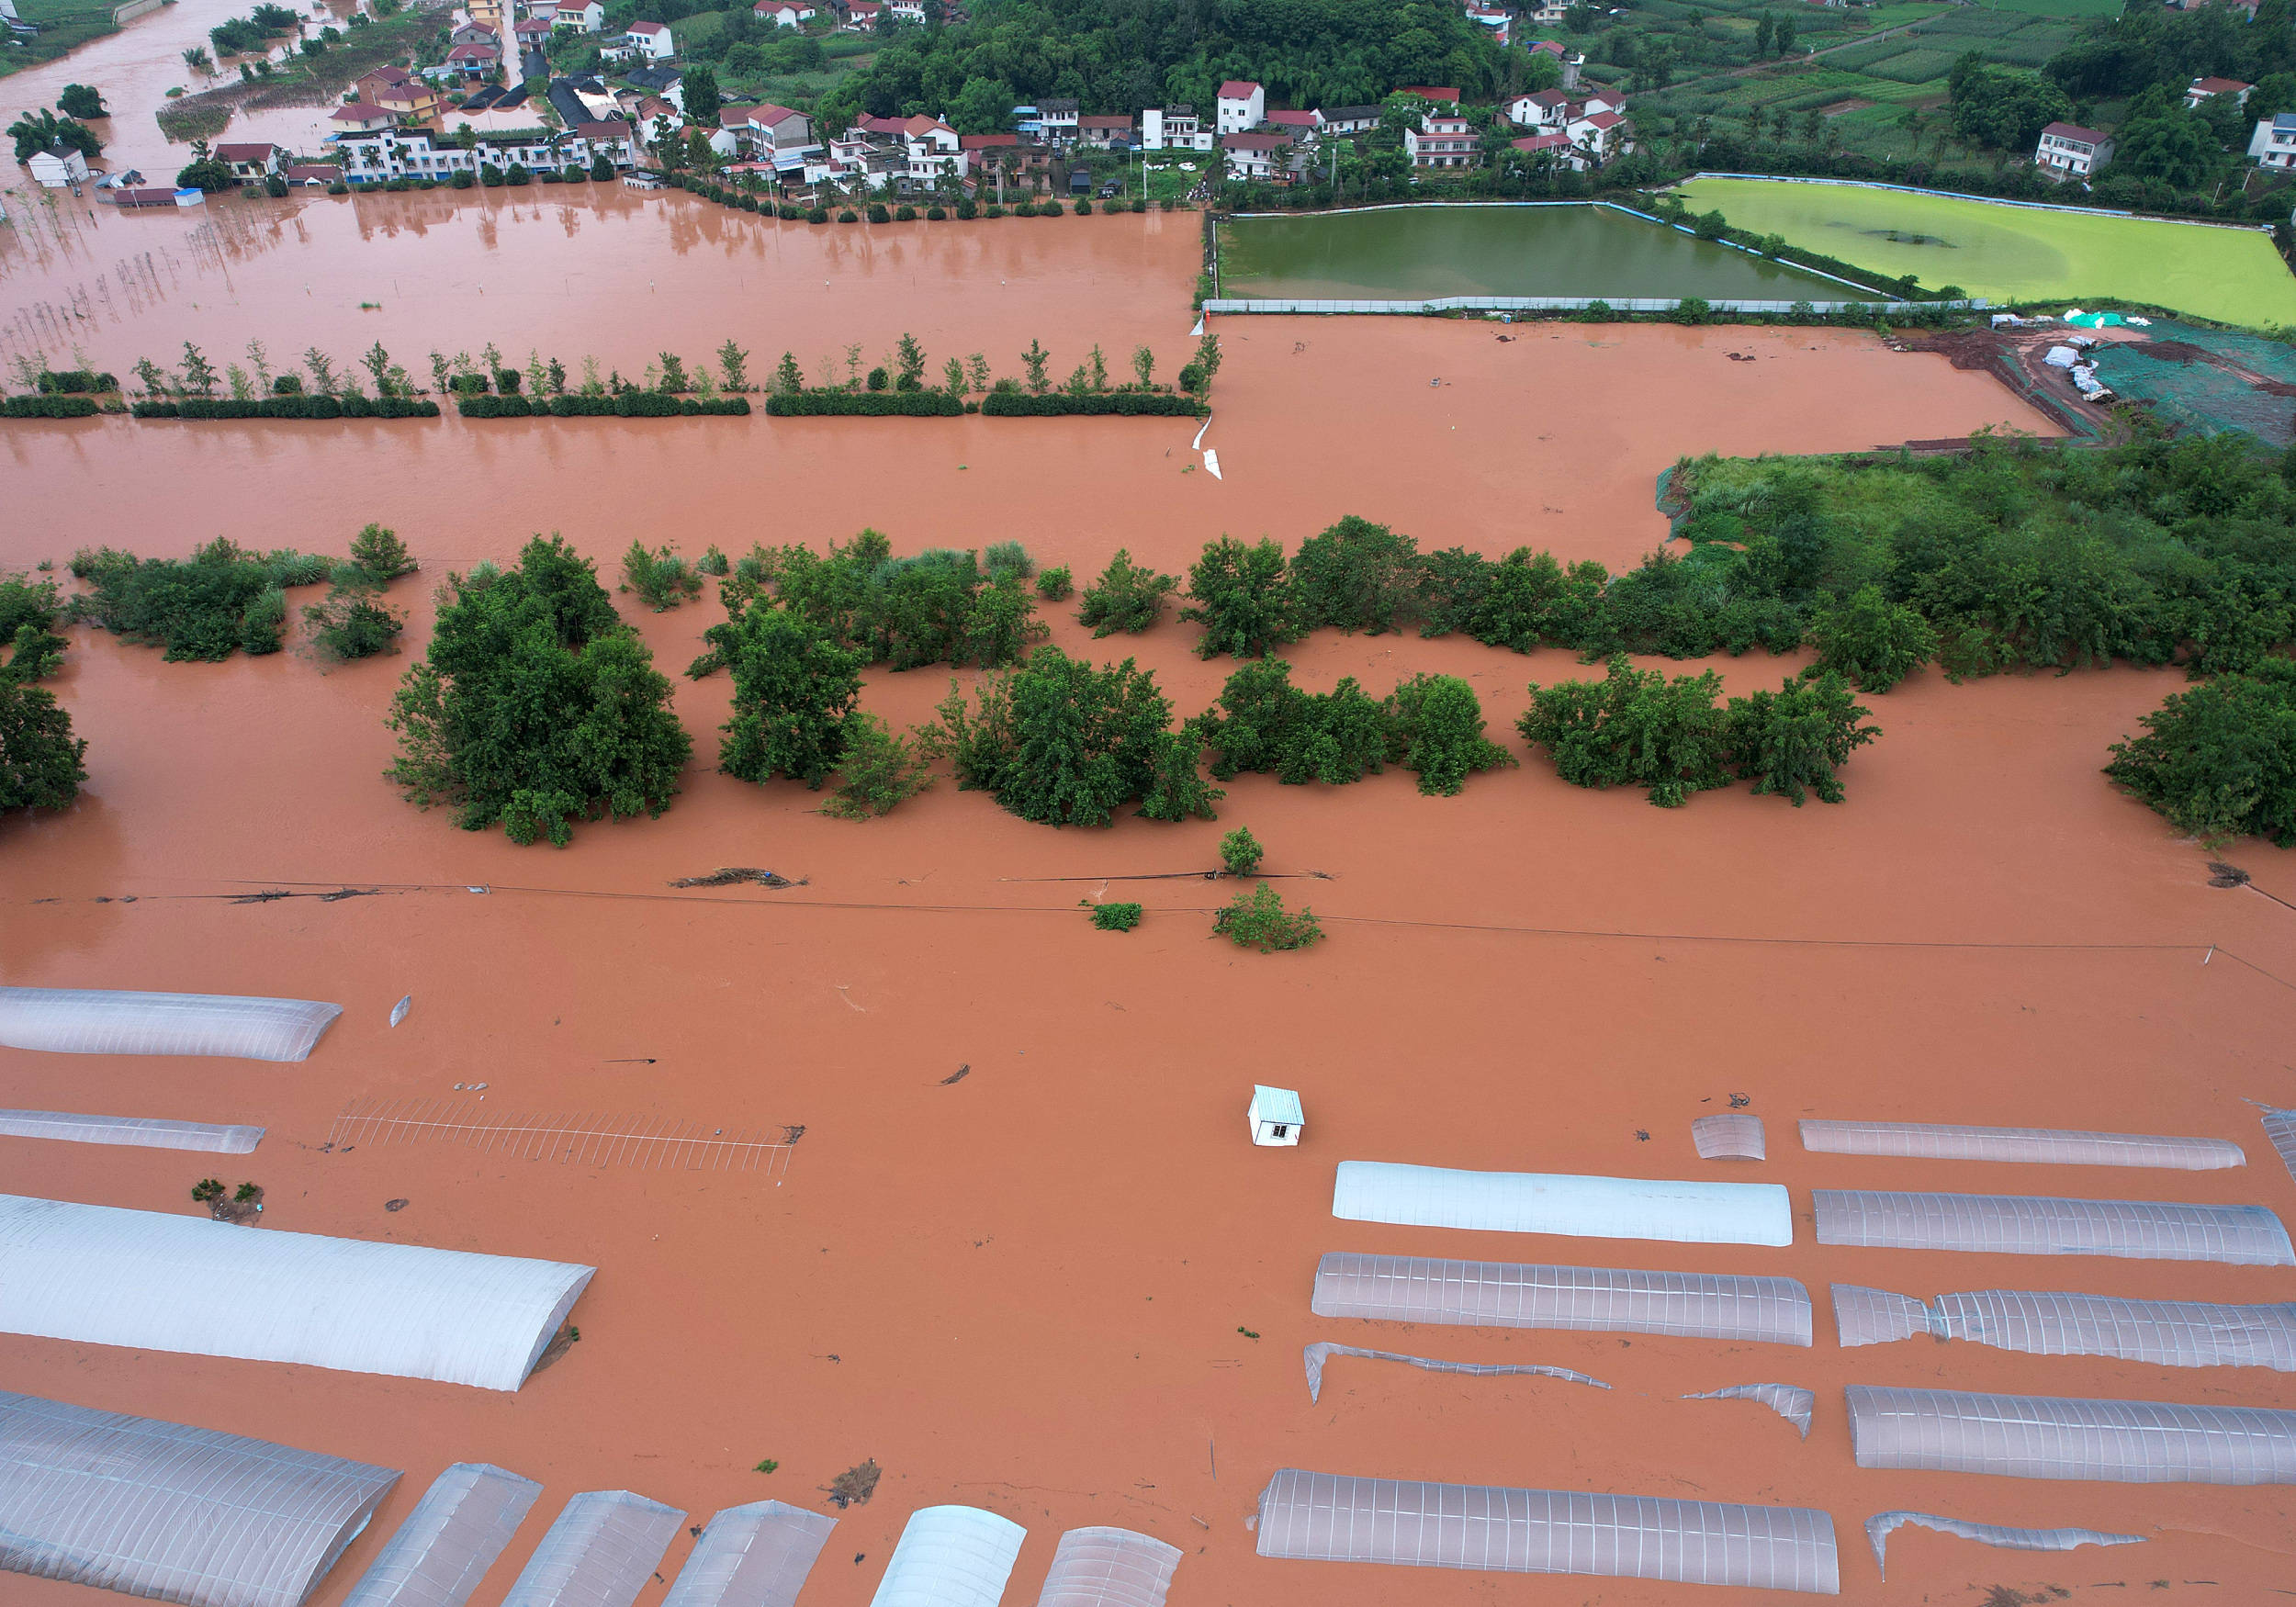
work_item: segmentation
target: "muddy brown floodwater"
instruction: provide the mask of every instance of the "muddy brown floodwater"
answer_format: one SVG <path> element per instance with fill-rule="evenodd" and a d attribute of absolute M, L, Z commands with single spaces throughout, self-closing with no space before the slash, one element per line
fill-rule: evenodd
<path fill-rule="evenodd" d="M 1680 1603 L 1681 1587 L 1261 1562 L 1244 1522 L 1275 1467 L 1821 1506 L 1835 1516 L 1848 1600 L 1974 1602 L 1996 1584 L 2036 1597 L 2253 1602 L 2291 1577 L 2287 1490 L 2010 1481 L 1854 1468 L 1839 1387 L 1862 1382 L 2296 1407 L 2289 1378 L 1916 1343 L 1839 1351 L 1823 1286 L 1836 1278 L 1917 1294 L 2003 1286 L 2249 1302 L 2296 1298 L 2291 1270 L 1866 1251 L 1813 1244 L 1807 1189 L 1840 1186 L 2296 1204 L 2244 1096 L 2295 1104 L 2296 916 L 2253 890 L 2212 891 L 2200 854 L 2101 781 L 2104 749 L 2180 680 L 2130 669 L 1949 686 L 1931 673 L 1873 702 L 1887 736 L 1852 760 L 1842 807 L 1708 793 L 1676 812 L 1562 785 L 1538 759 L 1429 800 L 1400 771 L 1341 790 L 1232 782 L 1215 823 L 1049 831 L 946 782 L 878 823 L 829 821 L 801 787 L 733 782 L 709 763 L 726 681 L 678 682 L 701 752 L 664 819 L 580 828 L 569 850 L 522 849 L 398 800 L 381 714 L 406 657 L 327 672 L 301 654 L 191 667 L 81 632 L 57 687 L 90 744 L 87 795 L 61 817 L 0 822 L 0 972 L 10 983 L 287 995 L 347 1006 L 307 1063 L 0 1055 L 6 1105 L 266 1125 L 263 1147 L 227 1170 L 267 1189 L 264 1226 L 593 1264 L 571 1353 L 515 1393 L 0 1337 L 10 1388 L 248 1433 L 404 1468 L 408 1478 L 315 1600 L 332 1607 L 443 1466 L 486 1459 L 546 1481 L 546 1495 L 478 1598 L 494 1601 L 570 1493 L 628 1487 L 693 1513 L 772 1495 L 805 1504 L 864 1456 L 885 1469 L 874 1500 L 843 1514 L 805 1607 L 860 1607 L 913 1508 L 969 1501 L 1030 1529 L 1008 1601 L 1032 1601 L 1062 1529 L 1118 1523 L 1180 1545 L 1176 1604 Z M 2039 423 L 1988 379 L 1860 337 L 1793 331 L 1559 328 L 1270 319 L 1229 320 L 1205 474 L 1184 421 L 584 421 L 478 426 L 15 424 L 0 434 L 0 565 L 17 568 L 96 540 L 174 555 L 212 536 L 336 550 L 367 519 L 396 525 L 426 570 L 396 589 L 422 645 L 430 581 L 555 527 L 612 571 L 632 537 L 699 550 L 887 530 L 898 550 L 1012 538 L 1087 576 L 1118 546 L 1171 570 L 1222 530 L 1297 541 L 1349 511 L 1493 554 L 1525 542 L 1625 565 L 1663 536 L 1653 477 L 1682 453 L 1832 450 Z M 565 229 L 557 206 L 412 197 L 293 211 L 276 239 L 193 263 L 175 219 L 176 277 L 89 333 L 103 362 L 184 337 L 362 344 L 361 287 L 386 265 L 423 279 L 386 309 L 392 343 L 535 343 L 631 365 L 659 347 L 885 345 L 906 327 L 940 353 L 1184 347 L 1193 219 L 1102 219 L 837 234 L 619 197 Z M 1798 1276 L 1820 1305 L 1814 1349 L 1320 1321 L 1307 1309 L 1316 1258 L 1334 1249 Z M 1800 1242 L 1780 1250 L 1465 1234 L 1334 1221 L 1333 1165 L 1342 1158 L 1787 1184 Z M 807 1129 L 782 1177 L 500 1159 L 439 1141 L 321 1148 L 351 1100 L 451 1096 L 481 1081 L 488 1110 Z M 1801 1114 L 2221 1134 L 2247 1147 L 2245 1169 L 2169 1174 L 1809 1156 L 1792 1135 Z M 1585 673 L 1565 655 L 1324 633 L 1289 654 L 1311 686 L 1441 669 L 1470 678 L 1508 746 L 1527 684 Z M 1207 936 L 1223 884 L 1120 878 L 1202 869 L 1245 823 L 1331 938 L 1293 956 L 1244 954 Z M 0 1140 L 11 1190 L 180 1212 L 208 1158 Z M 2036 1556 L 1901 1530 L 1883 1584 L 1859 1526 L 1885 1509 L 2154 1534 L 2145 1547 Z M 1616 1388 L 1337 1364 L 1311 1406 L 1300 1350 L 1320 1338 L 1453 1358 L 1573 1366 Z M 1054 608 L 1061 646 L 1150 664 L 1184 713 L 1203 706 L 1232 664 L 1193 659 L 1191 627 L 1096 644 Z M 1689 1124 L 1742 1094 L 1771 1126 L 1767 1164 L 1701 1163 Z M 128 253 L 108 219 L 71 253 L 11 259 L 0 289 L 20 303 Z M 1299 1150 L 1253 1150 L 1243 1112 L 1255 1080 L 1300 1088 L 1309 1127 Z M 1756 1405 L 1674 1398 L 1761 1380 L 1819 1392 L 1809 1441 Z M 672 672 L 693 655 L 715 602 L 632 618 Z M 949 684 L 937 671 L 871 677 L 868 706 L 916 721 Z M 721 864 L 770 867 L 804 886 L 670 889 Z M 1091 932 L 1083 895 L 1146 903 L 1138 932 Z M 92 1593 L 7 1575 L 9 1607 L 94 1603 Z M 348 886 L 377 897 L 231 904 L 249 889 Z M 1732 691 L 1776 681 L 1792 661 L 1722 660 Z M 2296 894 L 2278 854 L 2232 848 L 2271 893 Z M 496 298 L 548 263 L 582 290 Z"/>

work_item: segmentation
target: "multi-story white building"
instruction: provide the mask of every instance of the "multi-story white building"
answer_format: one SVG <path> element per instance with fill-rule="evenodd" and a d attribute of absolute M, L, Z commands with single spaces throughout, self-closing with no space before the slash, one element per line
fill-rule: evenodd
<path fill-rule="evenodd" d="M 1256 82 L 1227 81 L 1220 86 L 1216 105 L 1215 132 L 1221 136 L 1255 129 L 1266 118 L 1265 87 Z"/>
<path fill-rule="evenodd" d="M 1404 129 L 1404 146 L 1412 166 L 1425 169 L 1446 169 L 1474 166 L 1478 163 L 1480 144 L 1470 121 L 1456 114 L 1430 111 L 1423 115 L 1417 128 Z"/>
<path fill-rule="evenodd" d="M 617 169 L 634 166 L 636 154 L 629 125 L 619 122 L 578 125 L 574 130 L 555 136 L 539 131 L 530 134 L 480 135 L 471 149 L 424 129 L 387 129 L 338 132 L 328 139 L 339 151 L 343 179 L 353 185 L 377 185 L 398 179 L 451 181 L 457 172 L 478 175 L 484 165 L 506 170 L 515 163 L 535 173 L 577 165 L 587 168 L 602 153 Z"/>
<path fill-rule="evenodd" d="M 1208 152 L 1213 148 L 1214 134 L 1211 129 L 1202 128 L 1191 105 L 1145 108 L 1141 115 L 1142 147 L 1146 150 L 1178 149 Z"/>
<path fill-rule="evenodd" d="M 2296 112 L 2280 112 L 2269 120 L 2258 120 L 2246 154 L 2266 169 L 2282 171 L 2296 167 Z"/>
<path fill-rule="evenodd" d="M 2055 177 L 2084 179 L 2110 162 L 2114 144 L 2107 133 L 2063 122 L 2051 122 L 2041 133 L 2034 158 L 2037 167 Z"/>

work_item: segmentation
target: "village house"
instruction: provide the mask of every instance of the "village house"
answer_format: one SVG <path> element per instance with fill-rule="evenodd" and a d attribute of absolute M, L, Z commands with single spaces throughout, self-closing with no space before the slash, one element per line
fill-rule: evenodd
<path fill-rule="evenodd" d="M 907 119 L 903 128 L 903 140 L 908 164 L 906 177 L 910 184 L 931 188 L 944 179 L 962 181 L 965 176 L 970 163 L 956 130 L 938 118 L 919 115 Z"/>
<path fill-rule="evenodd" d="M 1322 115 L 1313 110 L 1272 109 L 1265 114 L 1263 127 L 1288 133 L 1298 142 L 1313 143 L 1322 127 Z"/>
<path fill-rule="evenodd" d="M 1530 48 L 1534 53 L 1548 53 L 1555 58 L 1561 69 L 1561 87 L 1566 91 L 1576 90 L 1585 61 L 1584 54 L 1570 51 L 1568 48 L 1555 40 L 1540 40 L 1533 43 Z"/>
<path fill-rule="evenodd" d="M 1038 121 L 1044 136 L 1058 146 L 1073 143 L 1077 137 L 1080 118 L 1079 102 L 1072 98 L 1048 98 L 1037 104 Z"/>
<path fill-rule="evenodd" d="M 490 45 L 495 43 L 499 37 L 493 29 L 479 27 L 474 24 L 467 24 L 454 29 L 448 40 L 450 48 L 468 44 Z"/>
<path fill-rule="evenodd" d="M 2052 122 L 2043 129 L 2039 140 L 2034 159 L 2036 165 L 2052 177 L 2086 179 L 2110 161 L 2114 144 L 2107 133 L 2064 122 Z"/>
<path fill-rule="evenodd" d="M 1478 164 L 1479 141 L 1472 126 L 1464 116 L 1431 110 L 1422 115 L 1418 127 L 1404 129 L 1404 148 L 1412 166 L 1424 169 L 1446 169 L 1469 167 Z"/>
<path fill-rule="evenodd" d="M 1502 104 L 1501 109 L 1507 119 L 1519 127 L 1542 130 L 1560 129 L 1569 120 L 1570 102 L 1567 91 L 1557 88 L 1519 95 Z"/>
<path fill-rule="evenodd" d="M 1405 85 L 1397 87 L 1395 94 L 1412 96 L 1429 102 L 1431 106 L 1456 105 L 1459 102 L 1459 90 L 1453 86 Z"/>
<path fill-rule="evenodd" d="M 1133 140 L 1133 119 L 1129 116 L 1108 116 L 1087 115 L 1078 118 L 1077 137 L 1081 144 L 1089 148 L 1104 150 L 1131 146 Z"/>
<path fill-rule="evenodd" d="M 649 62 L 659 63 L 675 56 L 675 44 L 671 30 L 668 25 L 650 21 L 634 21 L 622 41 Z"/>
<path fill-rule="evenodd" d="M 436 117 L 444 108 L 445 99 L 437 89 L 420 76 L 395 66 L 377 67 L 354 82 L 352 87 L 353 98 L 397 117 L 422 119 Z"/>
<path fill-rule="evenodd" d="M 1355 135 L 1376 130 L 1380 125 L 1382 108 L 1377 106 L 1352 106 L 1322 109 L 1321 113 L 1322 132 L 1336 135 Z"/>
<path fill-rule="evenodd" d="M 1293 140 L 1289 133 L 1274 130 L 1242 130 L 1222 135 L 1220 141 L 1228 177 L 1234 180 L 1273 182 L 1288 177 Z"/>
<path fill-rule="evenodd" d="M 515 24 L 512 30 L 514 41 L 521 51 L 541 49 L 553 31 L 551 22 L 530 17 Z"/>
<path fill-rule="evenodd" d="M 91 174 L 84 155 L 74 147 L 57 141 L 45 150 L 35 152 L 27 164 L 33 181 L 44 188 L 60 188 L 86 180 Z"/>
<path fill-rule="evenodd" d="M 361 132 L 391 127 L 397 120 L 395 114 L 360 101 L 353 101 L 334 110 L 328 118 L 333 132 Z"/>
<path fill-rule="evenodd" d="M 625 170 L 636 166 L 638 155 L 633 127 L 630 123 L 617 119 L 571 124 L 568 129 L 572 138 L 568 148 L 583 151 L 592 163 L 602 154 L 617 169 Z"/>
<path fill-rule="evenodd" d="M 2238 105 L 2245 107 L 2254 85 L 2237 81 L 2217 77 L 2197 77 L 2191 81 L 2183 97 L 2183 105 L 2187 110 L 2197 109 L 2202 102 L 2224 95 L 2231 95 Z"/>
<path fill-rule="evenodd" d="M 539 21 L 546 26 L 553 22 L 558 8 L 557 0 L 523 0 L 518 8 L 524 19 Z"/>
<path fill-rule="evenodd" d="M 1588 157 L 1574 146 L 1569 134 L 1559 131 L 1548 131 L 1510 140 L 1511 149 L 1534 158 L 1548 158 L 1554 165 L 1584 172 L 1589 165 Z"/>
<path fill-rule="evenodd" d="M 604 7 L 602 0 L 586 0 L 585 4 L 561 4 L 551 20 L 554 31 L 576 31 L 591 34 L 602 33 L 604 23 Z"/>
<path fill-rule="evenodd" d="M 293 186 L 323 188 L 342 180 L 342 168 L 336 163 L 290 163 L 282 170 L 282 176 Z"/>
<path fill-rule="evenodd" d="M 468 44 L 452 47 L 445 58 L 445 65 L 468 76 L 482 76 L 492 70 L 501 60 L 501 51 L 490 45 Z"/>
<path fill-rule="evenodd" d="M 884 8 L 883 0 L 846 0 L 843 21 L 839 27 L 845 31 L 864 33 L 873 31 Z"/>
<path fill-rule="evenodd" d="M 1220 86 L 1216 105 L 1215 132 L 1222 136 L 1256 128 L 1266 118 L 1265 88 L 1257 82 L 1226 81 Z"/>
<path fill-rule="evenodd" d="M 781 105 L 765 103 L 750 108 L 749 122 L 752 143 L 762 151 L 784 154 L 811 148 L 814 140 L 811 120 L 806 114 Z"/>
<path fill-rule="evenodd" d="M 205 193 L 197 189 L 176 189 L 158 187 L 128 187 L 101 192 L 101 197 L 121 209 L 174 208 L 203 205 L 207 198 Z"/>
<path fill-rule="evenodd" d="M 242 182 L 259 181 L 281 171 L 290 152 L 269 142 L 231 142 L 214 145 L 212 156 L 229 165 L 235 179 Z"/>
<path fill-rule="evenodd" d="M 796 4 L 792 0 L 758 0 L 752 7 L 752 16 L 760 22 L 771 22 L 779 27 L 795 29 L 816 17 L 816 10 L 810 6 Z"/>
<path fill-rule="evenodd" d="M 1569 6 L 1566 0 L 1536 0 L 1535 6 L 1527 9 L 1530 21 L 1541 26 L 1559 26 L 1565 22 Z"/>
<path fill-rule="evenodd" d="M 1632 126 L 1622 113 L 1611 109 L 1577 116 L 1566 126 L 1565 134 L 1576 147 L 1586 153 L 1599 165 L 1633 150 Z"/>
<path fill-rule="evenodd" d="M 886 0 L 886 8 L 895 21 L 922 27 L 925 22 L 925 0 Z"/>
<path fill-rule="evenodd" d="M 1165 107 L 1148 107 L 1142 113 L 1141 142 L 1143 149 L 1154 151 L 1176 149 L 1209 152 L 1212 148 L 1213 131 L 1201 127 L 1191 105 L 1176 105 Z"/>
<path fill-rule="evenodd" d="M 2268 121 L 2257 120 L 2247 152 L 2248 156 L 2268 171 L 2286 171 L 2296 166 L 2296 112 L 2280 112 Z"/>
<path fill-rule="evenodd" d="M 742 154 L 749 131 L 749 119 L 753 107 L 747 106 L 726 106 L 720 108 L 718 128 L 710 132 L 709 140 L 710 149 L 720 157 L 732 158 Z"/>
<path fill-rule="evenodd" d="M 473 149 L 464 149 L 459 141 L 424 129 L 386 129 L 365 132 L 337 132 L 329 138 L 342 156 L 342 174 L 353 185 L 370 185 L 401 178 L 449 183 L 458 171 L 477 176 L 486 164 L 505 170 L 515 163 L 535 173 L 575 165 L 589 167 L 601 153 L 619 169 L 636 165 L 630 126 L 620 121 L 581 127 L 555 137 L 542 130 L 478 136 Z"/>
<path fill-rule="evenodd" d="M 1512 43 L 1512 28 L 1514 14 L 1491 6 L 1471 3 L 1466 8 L 1465 14 L 1468 20 L 1488 29 L 1496 44 L 1503 48 Z"/>
<path fill-rule="evenodd" d="M 960 148 L 965 152 L 975 187 L 987 198 L 995 198 L 998 181 L 1032 188 L 1050 173 L 1051 151 L 1043 142 L 1023 140 L 1017 132 L 960 136 Z"/>

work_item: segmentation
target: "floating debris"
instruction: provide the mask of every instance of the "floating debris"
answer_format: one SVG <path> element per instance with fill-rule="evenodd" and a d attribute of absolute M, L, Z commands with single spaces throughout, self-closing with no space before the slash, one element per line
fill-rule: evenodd
<path fill-rule="evenodd" d="M 411 1009 L 412 996 L 409 995 L 398 1001 L 389 1012 L 388 1024 L 391 1028 L 395 1028 L 402 1022 Z"/>
<path fill-rule="evenodd" d="M 723 867 L 704 875 L 675 879 L 667 883 L 674 888 L 718 887 L 748 882 L 776 889 L 806 884 L 806 879 L 792 880 L 768 869 L 750 867 Z"/>
<path fill-rule="evenodd" d="M 882 1475 L 881 1467 L 872 1457 L 837 1476 L 830 1485 L 824 1488 L 831 1504 L 842 1510 L 857 1504 L 866 1504 L 873 1494 Z"/>

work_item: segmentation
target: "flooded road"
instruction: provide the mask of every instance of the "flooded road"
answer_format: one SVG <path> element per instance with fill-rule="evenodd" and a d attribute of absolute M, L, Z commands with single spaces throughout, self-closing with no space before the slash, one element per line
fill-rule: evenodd
<path fill-rule="evenodd" d="M 2289 1577 L 2286 1489 L 2051 1483 L 1854 1468 L 1839 1388 L 1853 1381 L 2296 1408 L 2290 1378 L 1914 1343 L 1838 1350 L 1824 1287 L 1835 1278 L 1918 1295 L 1996 1286 L 2246 1302 L 2296 1298 L 2290 1269 L 1853 1250 L 1811 1243 L 1811 1186 L 2259 1202 L 2296 1220 L 2296 1194 L 2243 1097 L 2295 1105 L 2296 917 L 2253 891 L 2210 889 L 2201 855 L 2096 774 L 2107 748 L 2182 678 L 2125 669 L 1951 686 L 1930 673 L 1872 702 L 1886 736 L 1851 762 L 1841 807 L 1709 792 L 1678 812 L 1562 785 L 1540 758 L 1429 800 L 1400 771 L 1344 789 L 1231 782 L 1217 823 L 1049 831 L 946 781 L 881 822 L 833 822 L 802 787 L 737 783 L 712 768 L 726 680 L 677 682 L 699 755 L 663 819 L 579 828 L 568 850 L 521 849 L 399 801 L 382 711 L 429 627 L 428 585 L 555 528 L 613 570 L 633 536 L 686 551 L 888 531 L 897 551 L 1012 538 L 1087 577 L 1118 547 L 1176 572 L 1221 531 L 1297 541 L 1347 511 L 1493 554 L 1524 542 L 1625 566 L 1663 536 L 1653 478 L 1682 453 L 1830 450 L 2039 422 L 1984 376 L 1825 332 L 1230 319 L 1210 432 L 1226 479 L 1198 468 L 1190 421 L 733 421 L 164 426 L 109 421 L 0 429 L 0 568 L 102 542 L 174 555 L 211 537 L 335 551 L 368 519 L 394 524 L 425 566 L 393 593 L 413 614 L 404 656 L 327 671 L 301 654 L 187 666 L 81 631 L 56 688 L 90 743 L 87 793 L 62 817 L 0 822 L 0 973 L 8 983 L 267 994 L 339 1001 L 347 1012 L 304 1064 L 0 1054 L 6 1105 L 267 1125 L 263 1147 L 226 1169 L 267 1189 L 265 1226 L 592 1264 L 573 1350 L 516 1393 L 0 1336 L 9 1388 L 249 1433 L 403 1468 L 408 1478 L 314 1600 L 333 1607 L 441 1467 L 488 1459 L 546 1482 L 543 1501 L 477 1597 L 494 1601 L 572 1492 L 623 1487 L 707 1514 L 766 1496 L 805 1504 L 864 1456 L 885 1468 L 875 1500 L 841 1515 L 804 1607 L 861 1607 L 913 1508 L 961 1500 L 1030 1527 L 1008 1600 L 1033 1601 L 1061 1529 L 1119 1523 L 1182 1547 L 1173 1602 L 1307 1607 L 1571 1601 L 1673 1607 L 1679 1587 L 1262 1562 L 1244 1522 L 1275 1467 L 1819 1506 L 1836 1519 L 1846 1600 L 1978 1603 L 1993 1586 L 2079 1601 L 2256 1601 Z M 209 344 L 540 347 L 628 366 L 735 336 L 757 352 L 882 349 L 908 328 L 934 353 L 1152 344 L 1176 366 L 1198 242 L 1190 216 L 812 230 L 619 193 L 603 212 L 434 195 L 303 208 L 199 257 L 178 219 L 158 220 L 170 270 L 84 320 L 90 356 L 109 365 L 188 334 Z M 1315 1259 L 1330 1249 L 1796 1276 L 1820 1306 L 1813 1349 L 1317 1320 L 1307 1308 Z M 1787 1184 L 1799 1242 L 1774 1250 L 1474 1234 L 1333 1221 L 1333 1165 L 1345 1159 Z M 442 1098 L 479 1081 L 489 1107 L 591 1124 L 633 1116 L 735 1129 L 804 1124 L 785 1176 L 503 1159 L 445 1141 L 321 1148 L 352 1100 Z M 2245 1145 L 2247 1167 L 2204 1174 L 1806 1155 L 1791 1131 L 1799 1115 L 2207 1133 Z M 1509 748 L 1526 685 L 1590 673 L 1563 654 L 1324 633 L 1289 651 L 1303 684 L 1463 674 Z M 214 1158 L 0 1140 L 12 1191 L 174 1211 Z M 1209 938 L 1226 883 L 1125 878 L 1206 869 L 1242 824 L 1331 935 L 1306 953 L 1261 957 Z M 1882 1583 L 1859 1525 L 1886 1509 L 2152 1534 L 2145 1546 L 2046 1556 L 1900 1531 Z M 1311 1406 L 1300 1347 L 1323 1339 L 1456 1359 L 1569 1365 L 1615 1389 L 1336 1363 Z M 1186 714 L 1235 666 L 1194 658 L 1192 626 L 1098 642 L 1052 608 L 1061 646 L 1148 664 Z M 126 219 L 0 269 L 4 303 L 49 302 L 129 255 Z M 1771 1126 L 1761 1166 L 1700 1163 L 1688 1127 L 1742 1094 Z M 1253 1150 L 1242 1117 L 1254 1081 L 1300 1088 L 1309 1126 L 1299 1150 Z M 1808 1442 L 1758 1407 L 1678 1395 L 1774 1379 L 1819 1392 Z M 623 606 L 673 674 L 719 608 L 643 613 Z M 948 676 L 872 674 L 864 704 L 901 722 L 925 718 Z M 802 886 L 670 889 L 720 865 L 769 866 Z M 7 1575 L 10 1607 L 95 1607 L 95 1593 Z M 1138 932 L 1090 931 L 1084 895 L 1146 903 Z M 2248 843 L 2228 851 L 2275 894 L 2296 896 L 2279 855 Z M 1732 691 L 1774 683 L 1792 661 L 1722 661 Z M 376 894 L 233 905 L 253 889 Z M 392 270 L 419 287 L 355 307 Z"/>

